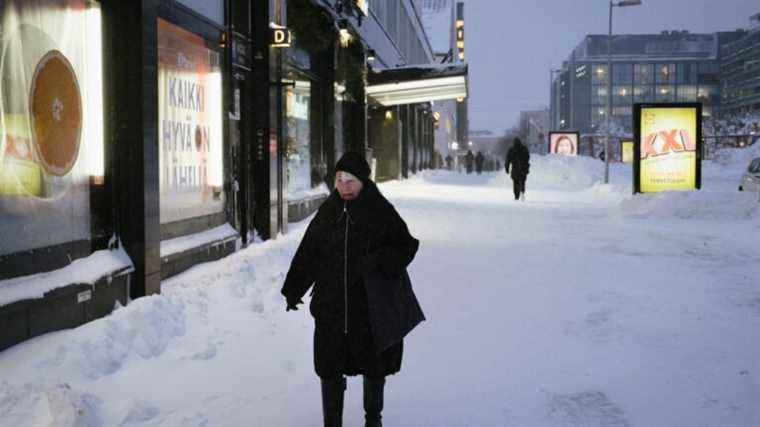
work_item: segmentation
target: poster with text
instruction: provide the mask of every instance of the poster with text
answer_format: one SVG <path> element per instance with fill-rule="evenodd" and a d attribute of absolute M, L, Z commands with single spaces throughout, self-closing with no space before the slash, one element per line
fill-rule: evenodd
<path fill-rule="evenodd" d="M 203 38 L 159 18 L 158 26 L 159 143 L 160 197 L 160 220 L 161 224 L 223 212 L 224 207 L 223 176 L 222 83 L 220 53 L 209 48 Z"/>
<path fill-rule="evenodd" d="M 102 70 L 100 2 L 80 0 L 35 1 L 7 0 L 0 2 L 0 181 L 0 256 L 76 242 L 86 244 L 91 237 L 90 186 L 91 178 L 103 178 Z"/>
<path fill-rule="evenodd" d="M 701 129 L 700 131 L 701 104 L 662 104 L 660 105 L 637 105 L 636 141 L 634 157 L 637 164 L 635 170 L 635 190 L 646 193 L 673 190 L 692 190 L 700 188 L 698 151 L 700 147 Z"/>
<path fill-rule="evenodd" d="M 632 163 L 634 158 L 634 144 L 633 140 L 627 139 L 621 140 L 621 161 L 624 163 Z"/>
<path fill-rule="evenodd" d="M 550 132 L 549 137 L 549 154 L 556 154 L 568 156 L 577 156 L 578 152 L 579 134 L 576 132 Z"/>

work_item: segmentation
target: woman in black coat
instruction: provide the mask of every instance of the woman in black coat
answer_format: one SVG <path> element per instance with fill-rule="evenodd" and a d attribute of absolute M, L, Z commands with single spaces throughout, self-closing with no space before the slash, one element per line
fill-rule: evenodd
<path fill-rule="evenodd" d="M 322 384 L 323 413 L 325 426 L 341 426 L 346 375 L 363 375 L 366 426 L 380 426 L 385 376 L 397 373 L 400 369 L 404 344 L 401 340 L 380 352 L 376 350 L 370 323 L 368 301 L 363 276 L 369 273 L 379 273 L 398 276 L 410 264 L 416 253 L 419 242 L 411 236 L 405 222 L 369 178 L 370 169 L 365 159 L 357 153 L 346 153 L 336 165 L 336 188 L 322 205 L 309 225 L 291 264 L 281 293 L 286 297 L 288 310 L 294 309 L 313 284 L 310 310 L 315 320 L 314 349 L 315 370 Z"/>

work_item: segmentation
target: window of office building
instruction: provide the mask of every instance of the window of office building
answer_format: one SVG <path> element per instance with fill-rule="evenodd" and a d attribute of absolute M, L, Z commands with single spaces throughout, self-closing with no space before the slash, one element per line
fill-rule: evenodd
<path fill-rule="evenodd" d="M 633 81 L 633 64 L 613 64 L 613 74 L 614 72 L 613 81 L 613 85 L 630 85 Z"/>
<path fill-rule="evenodd" d="M 655 82 L 660 85 L 667 84 L 671 84 L 675 83 L 676 74 L 675 73 L 675 64 L 661 64 L 655 64 Z"/>
<path fill-rule="evenodd" d="M 613 105 L 630 105 L 632 101 L 632 88 L 629 86 L 613 86 Z"/>
<path fill-rule="evenodd" d="M 3 44 L 0 71 L 2 77 L 0 109 L 0 242 L 0 255 L 4 255 L 81 241 L 89 252 L 91 235 L 91 217 L 90 194 L 92 186 L 103 182 L 104 170 L 101 26 L 99 2 L 84 0 L 60 0 L 54 8 L 42 2 L 7 0 L 0 3 L 0 28 Z"/>
<path fill-rule="evenodd" d="M 592 69 L 592 84 L 606 84 L 608 76 L 607 69 L 607 65 L 594 65 Z"/>
<path fill-rule="evenodd" d="M 671 102 L 675 101 L 675 92 L 673 86 L 665 85 L 658 85 L 655 89 L 655 102 Z"/>
<path fill-rule="evenodd" d="M 158 78 L 160 205 L 160 223 L 164 224 L 224 212 L 223 174 L 222 85 L 221 55 L 217 49 L 201 37 L 159 18 L 158 23 Z"/>
<path fill-rule="evenodd" d="M 677 102 L 697 102 L 697 86 L 693 85 L 682 85 L 677 87 Z"/>
<path fill-rule="evenodd" d="M 640 86 L 635 86 L 634 88 L 633 101 L 638 103 L 643 102 L 654 102 L 654 86 L 648 85 L 642 85 Z"/>
<path fill-rule="evenodd" d="M 646 85 L 654 83 L 654 71 L 653 64 L 634 64 L 634 83 L 638 85 Z"/>

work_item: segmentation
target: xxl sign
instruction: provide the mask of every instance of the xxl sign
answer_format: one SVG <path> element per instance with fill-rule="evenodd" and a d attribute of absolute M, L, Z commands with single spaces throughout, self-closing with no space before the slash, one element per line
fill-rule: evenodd
<path fill-rule="evenodd" d="M 647 193 L 671 190 L 690 190 L 699 189 L 701 185 L 701 161 L 700 157 L 701 141 L 701 104 L 636 104 L 634 115 L 634 191 Z"/>

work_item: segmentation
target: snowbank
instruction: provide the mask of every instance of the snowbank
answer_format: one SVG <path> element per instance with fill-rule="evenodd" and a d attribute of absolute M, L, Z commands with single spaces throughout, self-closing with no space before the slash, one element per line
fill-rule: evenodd
<path fill-rule="evenodd" d="M 530 174 L 528 178 L 531 188 L 567 190 L 580 190 L 589 188 L 602 181 L 604 172 L 604 163 L 597 159 L 584 156 L 573 157 L 550 154 L 548 155 L 532 155 Z"/>
<path fill-rule="evenodd" d="M 728 193 L 700 191 L 692 191 L 688 192 L 667 192 L 652 194 L 638 194 L 623 201 L 620 206 L 622 215 L 632 217 L 671 218 L 709 220 L 760 220 L 760 204 L 756 195 L 743 192 Z"/>
<path fill-rule="evenodd" d="M 77 283 L 93 284 L 100 279 L 121 270 L 133 268 L 132 262 L 124 250 L 121 248 L 117 250 L 105 250 L 97 251 L 87 257 L 73 261 L 70 265 L 54 271 L 4 280 L 0 281 L 0 306 L 26 299 L 42 298 L 45 293 L 55 289 Z"/>
<path fill-rule="evenodd" d="M 80 393 L 74 390 L 67 383 L 39 384 L 35 385 L 29 384 L 20 387 L 16 387 L 4 382 L 0 384 L 0 424 L 11 426 L 39 426 L 62 427 L 95 427 L 103 425 L 99 416 L 100 400 L 92 395 Z"/>

